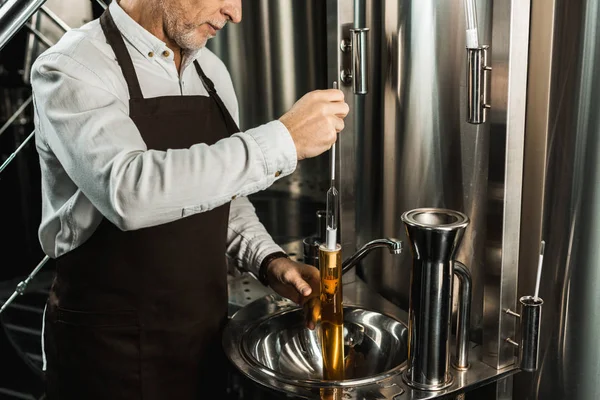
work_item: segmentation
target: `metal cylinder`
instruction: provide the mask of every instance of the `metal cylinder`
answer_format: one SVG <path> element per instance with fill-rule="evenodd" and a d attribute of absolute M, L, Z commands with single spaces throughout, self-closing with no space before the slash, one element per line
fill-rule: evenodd
<path fill-rule="evenodd" d="M 321 242 L 318 238 L 314 236 L 310 236 L 303 239 L 303 262 L 306 264 L 311 265 L 319 269 L 319 247 Z"/>
<path fill-rule="evenodd" d="M 485 72 L 489 68 L 487 65 L 487 46 L 483 46 L 479 48 L 467 48 L 467 122 L 474 124 L 480 124 L 486 122 L 488 104 L 487 104 L 487 88 Z"/>
<path fill-rule="evenodd" d="M 314 266 L 319 268 L 319 246 L 325 242 L 326 234 L 326 210 L 316 210 L 317 224 L 317 234 L 303 239 L 303 259 L 304 263 Z"/>
<path fill-rule="evenodd" d="M 351 39 L 352 55 L 352 66 L 353 88 L 353 92 L 356 94 L 367 94 L 368 90 L 368 61 L 367 42 L 368 44 L 367 35 L 370 28 L 355 28 L 350 29 L 352 37 Z"/>
<path fill-rule="evenodd" d="M 317 238 L 320 242 L 324 242 L 326 239 L 327 222 L 326 221 L 326 210 L 319 210 L 316 212 L 317 220 L 317 228 L 318 226 L 317 234 Z"/>
<path fill-rule="evenodd" d="M 543 300 L 532 296 L 524 296 L 519 299 L 521 310 L 521 333 L 519 349 L 519 354 L 520 366 L 522 370 L 530 372 L 538 370 L 539 349 L 540 329 Z"/>
<path fill-rule="evenodd" d="M 457 211 L 434 208 L 422 208 L 405 212 L 401 218 L 405 225 L 413 257 L 410 281 L 409 306 L 409 346 L 408 367 L 403 377 L 408 385 L 421 390 L 440 390 L 452 384 L 452 376 L 449 371 L 449 346 L 454 265 L 453 259 L 469 221 L 467 216 Z"/>

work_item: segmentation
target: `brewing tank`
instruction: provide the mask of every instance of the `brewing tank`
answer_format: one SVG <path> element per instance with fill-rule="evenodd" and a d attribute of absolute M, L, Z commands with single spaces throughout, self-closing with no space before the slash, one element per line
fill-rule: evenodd
<path fill-rule="evenodd" d="M 371 67 L 370 93 L 365 97 L 357 139 L 358 159 L 356 191 L 357 211 L 356 229 L 359 246 L 376 237 L 396 237 L 407 240 L 400 216 L 405 211 L 421 207 L 449 208 L 465 213 L 471 220 L 457 258 L 472 271 L 474 292 L 472 315 L 472 325 L 479 326 L 482 313 L 482 274 L 485 239 L 490 123 L 475 125 L 466 122 L 466 58 L 464 1 L 413 0 L 381 1 L 367 1 L 365 20 L 371 30 L 369 62 Z M 382 252 L 365 259 L 358 273 L 373 288 L 404 309 L 408 309 L 409 281 L 411 259 L 409 251 L 393 258 Z M 491 1 L 477 1 L 477 9 L 480 43 L 491 45 Z"/>
<path fill-rule="evenodd" d="M 600 79 L 597 72 L 600 65 L 600 0 L 557 0 L 553 1 L 533 1 L 532 46 L 528 92 L 527 132 L 529 144 L 525 154 L 526 170 L 524 189 L 524 213 L 519 274 L 519 291 L 523 294 L 531 291 L 535 281 L 538 242 L 543 239 L 546 244 L 539 295 L 545 299 L 540 342 L 540 368 L 535 373 L 516 375 L 514 399 L 583 400 L 600 398 L 600 350 L 597 339 L 600 328 L 600 278 L 598 262 L 600 255 L 600 123 L 598 105 L 600 89 Z"/>

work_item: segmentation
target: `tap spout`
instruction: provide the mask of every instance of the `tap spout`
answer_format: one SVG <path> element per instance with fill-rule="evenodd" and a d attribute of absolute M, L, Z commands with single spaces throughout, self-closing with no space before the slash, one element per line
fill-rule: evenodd
<path fill-rule="evenodd" d="M 394 238 L 384 238 L 380 239 L 376 239 L 369 242 L 342 263 L 342 274 L 344 274 L 354 267 L 361 260 L 369 253 L 376 248 L 380 248 L 384 247 L 388 249 L 391 254 L 401 254 L 403 247 L 403 242 Z"/>

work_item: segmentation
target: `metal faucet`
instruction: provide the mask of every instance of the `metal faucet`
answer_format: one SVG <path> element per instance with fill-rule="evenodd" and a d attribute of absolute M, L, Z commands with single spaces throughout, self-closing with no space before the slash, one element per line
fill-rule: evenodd
<path fill-rule="evenodd" d="M 344 274 L 351 269 L 370 252 L 375 249 L 384 247 L 388 248 L 389 252 L 392 254 L 401 254 L 403 247 L 403 242 L 394 238 L 383 238 L 381 239 L 376 239 L 371 241 L 366 244 L 360 249 L 350 257 L 343 261 L 342 266 L 342 274 Z"/>

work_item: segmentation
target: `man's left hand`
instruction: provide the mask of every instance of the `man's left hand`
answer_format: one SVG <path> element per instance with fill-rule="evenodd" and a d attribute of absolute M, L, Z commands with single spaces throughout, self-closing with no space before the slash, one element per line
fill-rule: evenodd
<path fill-rule="evenodd" d="M 306 309 L 309 304 L 318 303 L 320 288 L 320 273 L 318 269 L 313 266 L 297 262 L 287 258 L 277 258 L 269 263 L 266 267 L 266 275 L 269 285 L 276 293 L 293 301 L 301 306 L 305 307 L 307 326 L 313 330 L 317 319 L 319 317 L 320 311 L 316 309 L 317 304 Z"/>

